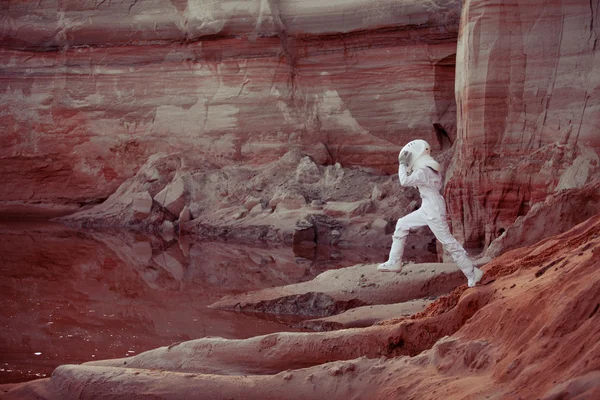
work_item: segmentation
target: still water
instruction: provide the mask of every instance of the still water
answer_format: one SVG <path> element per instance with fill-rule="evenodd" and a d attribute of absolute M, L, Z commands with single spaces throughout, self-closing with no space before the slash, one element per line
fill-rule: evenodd
<path fill-rule="evenodd" d="M 297 255 L 289 248 L 256 247 L 228 242 L 212 242 L 186 237 L 179 240 L 144 235 L 121 231 L 108 233 L 76 230 L 53 224 L 0 222 L 0 384 L 24 381 L 49 376 L 54 368 L 61 364 L 131 356 L 150 349 L 186 340 L 212 336 L 228 338 L 244 338 L 281 331 L 292 331 L 290 323 L 231 312 L 209 309 L 208 305 L 226 295 L 309 280 L 325 270 L 357 264 L 383 261 L 386 250 L 363 249 L 359 250 L 320 249 Z"/>

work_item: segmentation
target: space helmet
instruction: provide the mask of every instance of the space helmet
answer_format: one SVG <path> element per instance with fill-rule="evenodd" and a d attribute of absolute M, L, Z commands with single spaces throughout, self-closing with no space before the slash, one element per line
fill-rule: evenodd
<path fill-rule="evenodd" d="M 430 145 L 426 141 L 421 139 L 417 139 L 410 142 L 404 146 L 400 152 L 401 155 L 405 150 L 411 153 L 410 161 L 408 167 L 408 172 L 413 171 L 425 167 L 429 167 L 439 172 L 440 170 L 440 166 L 438 162 L 433 159 L 430 154 L 431 150 Z"/>

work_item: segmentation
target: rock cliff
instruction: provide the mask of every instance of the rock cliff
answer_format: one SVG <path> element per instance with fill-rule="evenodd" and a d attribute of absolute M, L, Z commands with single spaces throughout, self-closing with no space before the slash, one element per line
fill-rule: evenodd
<path fill-rule="evenodd" d="M 505 232 L 514 236 L 494 246 L 495 255 L 520 240 L 511 225 L 549 197 L 558 198 L 562 190 L 587 190 L 598 181 L 600 137 L 597 133 L 598 120 L 597 2 L 529 1 L 387 1 L 310 2 L 293 0 L 222 1 L 213 3 L 157 0 L 148 2 L 80 2 L 76 4 L 48 0 L 3 3 L 0 36 L 0 120 L 3 126 L 0 153 L 0 215 L 43 216 L 67 214 L 102 203 L 111 195 L 132 195 L 95 209 L 96 220 L 109 208 L 112 223 L 126 225 L 152 215 L 148 223 L 176 222 L 187 204 L 184 220 L 197 218 L 202 209 L 214 216 L 210 220 L 191 223 L 188 229 L 199 234 L 231 232 L 232 226 L 248 238 L 262 235 L 290 242 L 304 212 L 299 212 L 284 229 L 273 228 L 273 221 L 246 221 L 281 203 L 280 211 L 301 210 L 302 200 L 330 214 L 374 213 L 364 226 L 380 226 L 411 210 L 413 204 L 324 204 L 328 202 L 367 202 L 369 196 L 275 191 L 283 181 L 266 177 L 290 151 L 309 156 L 316 166 L 286 165 L 286 172 L 310 190 L 333 183 L 314 174 L 338 163 L 342 171 L 357 167 L 371 173 L 394 173 L 397 150 L 408 140 L 421 136 L 433 144 L 435 155 L 452 159 L 445 190 L 453 233 L 470 249 L 484 250 Z M 243 180 L 242 165 L 263 180 L 233 195 L 224 189 L 215 207 L 205 206 L 212 195 L 197 195 L 206 200 L 190 203 L 188 174 L 232 168 L 231 173 Z M 140 168 L 163 154 L 181 157 L 164 175 L 149 177 L 158 192 L 129 190 Z M 384 200 L 377 176 L 353 181 L 344 176 L 348 187 L 368 187 L 376 201 Z M 564 213 L 575 215 L 563 230 L 591 215 L 599 207 L 593 206 L 578 218 L 573 207 L 564 206 Z M 307 230 L 293 240 L 315 240 Z M 530 244 L 545 236 L 543 230 L 528 238 Z M 214 214 L 214 208 L 227 209 L 227 204 L 244 206 Z M 256 232 L 257 226 L 271 226 L 269 232 Z M 270 186 L 267 194 L 258 195 L 263 186 Z"/>
<path fill-rule="evenodd" d="M 222 166 L 238 162 L 257 166 L 277 160 L 290 149 L 302 149 L 320 164 L 340 163 L 343 167 L 362 166 L 394 173 L 397 151 L 407 140 L 419 136 L 437 143 L 433 122 L 441 124 L 450 135 L 455 135 L 454 65 L 460 8 L 460 1 L 384 1 L 356 0 L 333 3 L 295 0 L 201 1 L 164 0 L 111 2 L 93 1 L 72 2 L 36 1 L 4 2 L 0 22 L 0 120 L 3 127 L 0 154 L 0 200 L 4 213 L 62 214 L 103 201 L 155 153 L 188 151 L 196 158 Z"/>
<path fill-rule="evenodd" d="M 599 123 L 600 94 L 599 89 L 600 50 L 597 46 L 600 29 L 597 21 L 599 2 L 528 0 L 494 1 L 468 0 L 464 2 L 457 49 L 456 86 L 458 132 L 452 166 L 447 178 L 446 196 L 455 234 L 471 247 L 485 247 L 510 227 L 517 217 L 526 215 L 535 203 L 544 201 L 547 196 L 563 190 L 581 188 L 588 182 L 598 180 L 600 144 Z M 579 210 L 573 207 L 567 213 L 579 214 Z"/>

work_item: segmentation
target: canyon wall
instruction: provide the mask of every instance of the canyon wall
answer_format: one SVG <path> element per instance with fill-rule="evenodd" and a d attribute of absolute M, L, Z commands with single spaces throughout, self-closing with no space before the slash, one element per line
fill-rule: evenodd
<path fill-rule="evenodd" d="M 453 162 L 447 178 L 446 196 L 454 233 L 470 247 L 484 247 L 501 234 L 520 216 L 524 216 L 534 204 L 565 189 L 578 189 L 598 179 L 600 144 L 600 50 L 597 45 L 600 30 L 598 18 L 599 1 L 549 0 L 466 0 L 463 6 L 457 53 L 456 82 L 458 131 Z M 564 213 L 581 214 L 578 223 L 590 215 L 579 208 L 566 208 Z M 550 218 L 540 223 L 545 224 L 559 223 Z"/>
<path fill-rule="evenodd" d="M 440 148 L 447 139 L 436 134 L 432 124 L 440 123 L 452 140 L 456 132 L 456 108 L 454 98 L 454 66 L 461 1 L 363 0 L 325 2 L 300 0 L 197 1 L 165 0 L 115 2 L 36 0 L 0 4 L 0 136 L 0 207 L 5 213 L 31 213 L 34 205 L 58 214 L 103 201 L 156 152 L 186 152 L 192 158 L 205 160 L 217 168 L 235 163 L 259 166 L 276 160 L 291 149 L 301 149 L 322 165 L 339 163 L 344 167 L 360 166 L 395 173 L 397 152 L 407 141 L 421 136 Z"/>
<path fill-rule="evenodd" d="M 290 150 L 309 155 L 321 169 L 339 163 L 342 169 L 357 168 L 370 172 L 395 173 L 397 152 L 405 142 L 421 136 L 433 144 L 434 156 L 452 157 L 445 193 L 453 232 L 470 249 L 485 249 L 536 204 L 567 189 L 577 190 L 597 181 L 600 153 L 597 32 L 598 2 L 554 1 L 433 1 L 327 1 L 272 0 L 203 2 L 158 0 L 115 2 L 8 1 L 1 5 L 0 46 L 0 214 L 66 214 L 104 201 L 158 154 L 180 154 L 180 171 L 200 174 L 240 165 L 255 171 L 249 177 L 260 175 L 286 163 L 278 162 Z M 248 179 L 247 192 L 221 191 L 230 203 L 240 205 L 249 194 L 268 204 L 277 193 L 262 191 Z M 363 201 L 379 179 L 373 178 L 369 187 L 356 191 L 356 196 L 318 198 L 303 191 L 305 201 Z M 377 204 L 373 213 L 390 221 L 411 209 Z M 576 224 L 595 212 L 594 208 L 572 219 Z M 202 209 L 213 212 L 195 200 L 194 219 Z M 213 204 L 212 195 L 200 191 L 198 196 Z M 287 173 L 293 175 L 297 165 L 290 164 Z M 347 188 L 365 183 L 347 182 Z"/>

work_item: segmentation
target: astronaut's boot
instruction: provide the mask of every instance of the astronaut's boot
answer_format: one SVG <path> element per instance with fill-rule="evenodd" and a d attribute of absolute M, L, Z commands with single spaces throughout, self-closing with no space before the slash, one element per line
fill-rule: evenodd
<path fill-rule="evenodd" d="M 406 238 L 405 236 L 403 237 L 394 236 L 392 246 L 389 255 L 388 260 L 384 263 L 380 264 L 377 268 L 378 271 L 389 272 L 400 272 L 404 264 L 402 260 L 403 251 Z"/>

